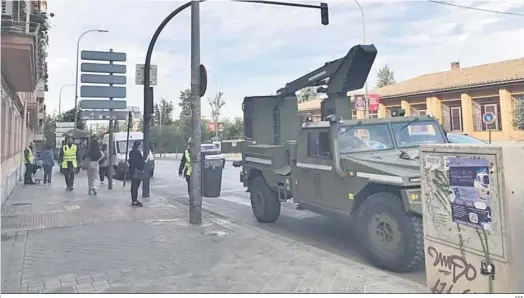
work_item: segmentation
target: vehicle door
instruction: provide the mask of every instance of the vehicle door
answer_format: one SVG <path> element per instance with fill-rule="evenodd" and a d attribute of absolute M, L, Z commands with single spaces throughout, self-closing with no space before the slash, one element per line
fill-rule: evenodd
<path fill-rule="evenodd" d="M 322 207 L 329 207 L 329 201 L 326 199 L 329 192 L 326 188 L 326 180 L 331 179 L 332 173 L 332 161 L 329 143 L 329 133 L 327 129 L 310 129 L 302 132 L 300 144 L 307 144 L 304 146 L 300 146 L 298 151 L 296 167 L 295 182 L 296 196 L 298 201 Z"/>

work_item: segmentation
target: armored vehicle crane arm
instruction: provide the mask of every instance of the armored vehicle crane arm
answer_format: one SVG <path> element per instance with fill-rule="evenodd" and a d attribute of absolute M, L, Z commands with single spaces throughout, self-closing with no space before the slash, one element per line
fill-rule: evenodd
<path fill-rule="evenodd" d="M 344 93 L 362 88 L 367 78 L 377 53 L 377 48 L 373 45 L 358 45 L 351 48 L 348 53 L 344 57 L 328 62 L 323 66 L 311 72 L 306 75 L 286 84 L 284 88 L 277 90 L 277 95 L 284 96 L 293 96 L 298 91 L 304 88 L 309 87 L 321 86 L 328 85 L 327 89 L 318 91 L 327 93 L 328 97 L 331 95 Z"/>

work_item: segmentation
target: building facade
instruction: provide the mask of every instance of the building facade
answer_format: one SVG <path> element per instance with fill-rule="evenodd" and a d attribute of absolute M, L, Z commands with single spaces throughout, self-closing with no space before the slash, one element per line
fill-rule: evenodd
<path fill-rule="evenodd" d="M 21 179 L 24 172 L 23 151 L 32 140 L 41 145 L 46 141 L 43 135 L 45 116 L 45 96 L 47 76 L 47 65 L 45 59 L 45 52 L 47 44 L 47 24 L 45 12 L 47 5 L 46 1 L 8 1 L 2 0 L 1 49 L 1 89 L 2 93 L 1 116 L 0 120 L 1 128 L 1 194 L 3 203 Z"/>
<path fill-rule="evenodd" d="M 442 72 L 428 74 L 377 89 L 369 92 L 380 95 L 380 102 L 378 111 L 370 113 L 370 117 L 384 118 L 391 116 L 391 110 L 398 109 L 405 109 L 406 116 L 423 115 L 431 115 L 437 118 L 446 130 L 470 135 L 487 141 L 490 129 L 492 141 L 519 141 L 524 140 L 524 127 L 517 121 L 524 111 L 524 58 L 521 58 L 471 67 L 461 68 L 458 62 L 451 63 L 450 70 Z M 299 104 L 299 111 L 303 113 L 307 112 L 320 118 L 320 100 Z M 496 122 L 488 126 L 483 123 L 482 115 L 487 112 L 493 112 L 496 116 Z M 353 117 L 359 119 L 364 119 L 364 111 L 356 111 L 353 107 Z"/>

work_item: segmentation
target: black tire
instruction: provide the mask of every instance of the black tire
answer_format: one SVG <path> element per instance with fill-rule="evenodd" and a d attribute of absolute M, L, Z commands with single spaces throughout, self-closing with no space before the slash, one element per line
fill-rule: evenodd
<path fill-rule="evenodd" d="M 416 215 L 406 213 L 403 207 L 401 199 L 396 195 L 388 193 L 377 193 L 368 197 L 362 204 L 359 209 L 357 217 L 357 231 L 359 239 L 362 245 L 362 252 L 365 258 L 371 263 L 380 268 L 395 272 L 408 272 L 413 271 L 421 267 L 424 263 L 424 254 L 423 231 L 421 217 Z M 386 245 L 395 246 L 396 243 L 396 247 L 389 250 Z"/>
<path fill-rule="evenodd" d="M 262 177 L 257 177 L 251 182 L 250 193 L 250 197 L 252 209 L 253 212 L 258 221 L 264 223 L 268 223 L 275 222 L 278 218 L 280 214 L 281 209 L 281 205 L 275 192 L 272 191 L 267 185 L 265 181 Z"/>
<path fill-rule="evenodd" d="M 150 177 L 153 177 L 154 175 L 154 169 L 152 169 L 148 172 L 151 172 L 149 173 Z"/>
<path fill-rule="evenodd" d="M 115 167 L 114 172 L 113 178 L 116 180 L 123 181 L 124 179 L 124 174 L 123 172 L 118 170 L 119 169 Z"/>

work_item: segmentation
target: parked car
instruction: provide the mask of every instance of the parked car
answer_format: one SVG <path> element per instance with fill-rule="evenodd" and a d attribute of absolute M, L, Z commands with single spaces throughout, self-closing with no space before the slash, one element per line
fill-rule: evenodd
<path fill-rule="evenodd" d="M 488 143 L 484 141 L 473 137 L 466 134 L 454 133 L 447 133 L 447 137 L 450 142 L 450 143 L 454 143 L 473 144 L 486 144 Z"/>

